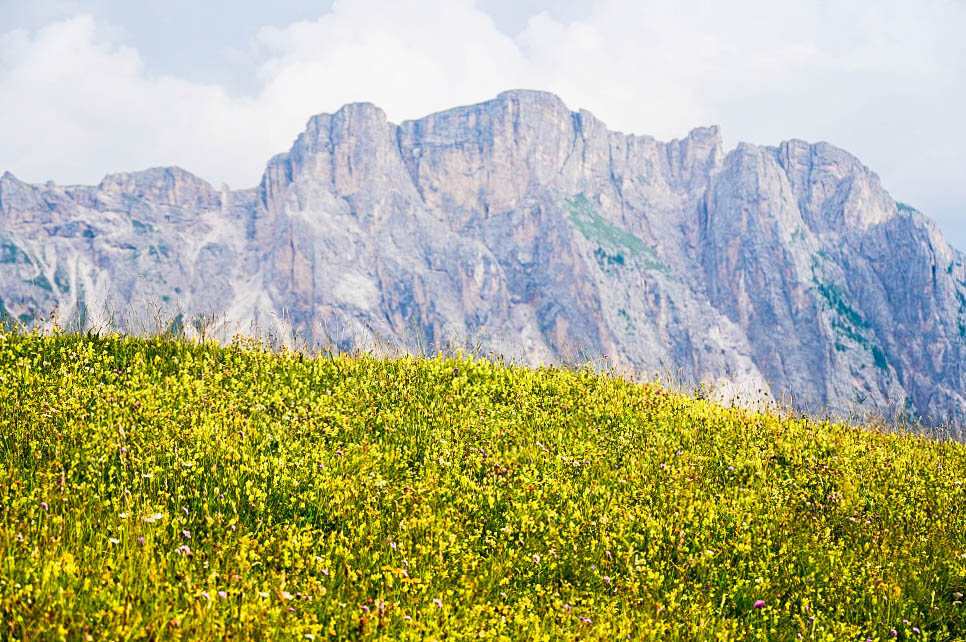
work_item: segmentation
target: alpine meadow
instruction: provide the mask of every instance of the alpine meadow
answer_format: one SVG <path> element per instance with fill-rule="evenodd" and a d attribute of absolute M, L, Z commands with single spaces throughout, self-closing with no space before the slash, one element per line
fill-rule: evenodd
<path fill-rule="evenodd" d="M 966 103 L 966 0 L 404 0 L 0 0 L 0 642 L 458 642 L 966 642 Z"/>
<path fill-rule="evenodd" d="M 10 639 L 603 639 L 814 640 L 960 639 L 966 629 L 966 512 L 963 508 L 966 450 L 955 441 L 878 431 L 787 415 L 753 413 L 588 369 L 528 369 L 470 356 L 377 358 L 366 353 L 307 355 L 243 341 L 227 346 L 168 337 L 134 338 L 113 335 L 6 332 L 0 336 L 0 502 L 3 524 L 0 534 L 2 637 Z"/>

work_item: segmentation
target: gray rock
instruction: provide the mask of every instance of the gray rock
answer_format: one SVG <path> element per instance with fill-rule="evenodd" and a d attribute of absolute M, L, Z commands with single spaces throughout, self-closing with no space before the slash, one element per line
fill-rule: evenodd
<path fill-rule="evenodd" d="M 24 184 L 7 172 L 0 180 L 0 314 L 30 322 L 53 310 L 79 328 L 117 326 L 130 332 L 152 331 L 194 319 L 186 330 L 224 337 L 268 331 L 283 340 L 351 346 L 393 345 L 412 350 L 448 344 L 472 345 L 530 365 L 594 358 L 623 370 L 714 383 L 721 394 L 746 403 L 777 395 L 809 409 L 903 411 L 936 420 L 966 421 L 966 261 L 920 212 L 893 201 L 874 174 L 851 155 L 828 144 L 790 140 L 771 148 L 744 144 L 726 153 L 716 127 L 694 129 L 685 139 L 666 142 L 612 131 L 587 111 L 571 112 L 555 95 L 511 90 L 493 100 L 394 125 L 375 105 L 355 104 L 312 118 L 289 152 L 272 158 L 258 187 L 240 191 L 218 190 L 177 167 L 108 176 L 96 188 Z"/>

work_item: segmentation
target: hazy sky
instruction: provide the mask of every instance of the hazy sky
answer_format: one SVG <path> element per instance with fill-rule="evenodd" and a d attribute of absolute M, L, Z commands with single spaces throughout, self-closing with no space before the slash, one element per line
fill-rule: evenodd
<path fill-rule="evenodd" d="M 286 150 L 312 114 L 335 110 L 348 101 L 371 101 L 381 106 L 395 122 L 454 106 L 485 100 L 506 89 L 524 87 L 555 91 L 572 108 L 588 108 L 613 129 L 671 139 L 699 125 L 719 124 L 728 147 L 741 140 L 768 145 L 790 138 L 829 141 L 854 153 L 876 172 L 896 199 L 910 203 L 936 220 L 956 247 L 966 250 L 966 0 L 731 0 L 476 0 L 203 0 L 0 0 L 0 169 L 34 182 L 96 183 L 107 172 L 177 164 L 217 184 L 254 186 L 269 156 Z"/>

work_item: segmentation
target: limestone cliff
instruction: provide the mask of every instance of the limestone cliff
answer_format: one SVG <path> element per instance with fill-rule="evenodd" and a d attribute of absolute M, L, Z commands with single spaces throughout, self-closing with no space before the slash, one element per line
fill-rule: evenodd
<path fill-rule="evenodd" d="M 258 187 L 241 191 L 218 190 L 177 167 L 108 176 L 96 188 L 24 184 L 8 173 L 0 179 L 0 314 L 29 321 L 57 307 L 60 316 L 92 328 L 116 323 L 131 331 L 208 314 L 210 330 L 228 335 L 258 328 L 315 344 L 333 340 L 343 347 L 383 342 L 411 347 L 452 343 L 475 345 L 530 364 L 606 356 L 610 364 L 644 373 L 671 372 L 687 380 L 716 382 L 751 397 L 761 390 L 813 408 L 904 409 L 935 420 L 966 420 L 966 263 L 922 214 L 892 199 L 874 174 L 851 155 L 828 144 L 790 140 L 771 148 L 743 144 L 727 152 L 715 127 L 694 129 L 686 139 L 667 142 L 614 132 L 586 111 L 572 112 L 554 95 L 512 90 L 490 101 L 395 125 L 373 104 L 355 104 L 312 118 L 289 152 L 272 158 Z"/>

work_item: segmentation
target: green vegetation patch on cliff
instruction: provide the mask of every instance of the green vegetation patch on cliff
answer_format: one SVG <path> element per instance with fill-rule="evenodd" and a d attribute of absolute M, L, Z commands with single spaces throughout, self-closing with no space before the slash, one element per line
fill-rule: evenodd
<path fill-rule="evenodd" d="M 13 317 L 7 309 L 2 298 L 0 298 L 0 331 L 11 331 L 16 325 Z"/>
<path fill-rule="evenodd" d="M 871 328 L 871 324 L 853 307 L 846 292 L 834 283 L 822 281 L 819 277 L 821 270 L 820 257 L 827 260 L 827 256 L 820 251 L 817 256 L 813 256 L 811 265 L 812 277 L 812 282 L 830 310 L 836 315 L 831 321 L 831 327 L 842 336 L 849 339 L 871 353 L 874 366 L 886 373 L 890 372 L 888 360 L 884 351 L 874 341 L 869 339 L 866 334 Z M 838 351 L 845 351 L 845 347 L 836 342 L 835 346 Z"/>
<path fill-rule="evenodd" d="M 28 283 L 44 290 L 48 292 L 53 292 L 53 287 L 47 277 L 42 271 L 38 275 L 26 281 Z"/>
<path fill-rule="evenodd" d="M 0 561 L 1 639 L 428 639 L 526 639 L 767 640 L 888 638 L 961 639 L 966 625 L 961 595 L 966 589 L 966 447 L 952 442 L 858 430 L 841 425 L 746 412 L 588 371 L 532 370 L 465 358 L 308 357 L 294 352 L 271 353 L 249 343 L 229 348 L 164 339 L 0 334 Z"/>
<path fill-rule="evenodd" d="M 154 228 L 151 224 L 142 222 L 136 219 L 131 219 L 132 226 L 135 232 L 143 234 L 149 234 L 154 232 Z"/>
<path fill-rule="evenodd" d="M 613 257 L 619 257 L 620 266 L 624 264 L 625 258 L 638 260 L 645 269 L 668 271 L 668 266 L 658 258 L 656 252 L 641 239 L 604 219 L 594 208 L 582 192 L 571 198 L 566 199 L 570 222 L 585 238 L 599 246 L 599 251 Z M 609 248 L 609 252 L 602 248 Z"/>
<path fill-rule="evenodd" d="M 816 278 L 812 278 L 819 292 L 828 304 L 839 316 L 845 320 L 852 326 L 859 329 L 868 329 L 870 325 L 849 303 L 847 297 L 843 291 L 833 283 L 823 283 Z"/>
<path fill-rule="evenodd" d="M 11 242 L 0 243 L 0 264 L 9 264 L 22 263 L 30 266 L 32 263 L 28 255 L 20 248 Z"/>
<path fill-rule="evenodd" d="M 896 201 L 896 205 L 899 212 L 908 213 L 918 213 L 918 210 L 914 207 L 908 204 L 901 202 Z"/>

